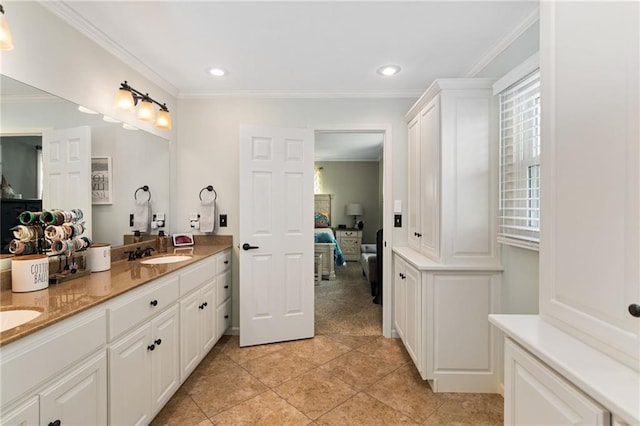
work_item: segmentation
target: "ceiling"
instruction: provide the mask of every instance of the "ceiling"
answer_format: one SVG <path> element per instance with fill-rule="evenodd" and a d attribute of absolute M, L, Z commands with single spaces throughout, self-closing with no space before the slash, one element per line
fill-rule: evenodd
<path fill-rule="evenodd" d="M 417 97 L 437 78 L 474 77 L 495 58 L 537 18 L 538 1 L 324 1 L 320 2 L 302 1 L 92 1 L 67 0 L 41 3 L 46 7 L 173 95 L 182 98 L 229 96 L 302 97 Z M 327 134 L 316 142 L 318 160 L 342 159 L 375 160 L 380 159 L 382 147 L 381 135 Z M 400 74 L 384 78 L 375 71 L 384 64 L 397 64 L 402 68 Z M 221 67 L 229 73 L 224 77 L 214 77 L 207 73 L 210 67 Z"/>

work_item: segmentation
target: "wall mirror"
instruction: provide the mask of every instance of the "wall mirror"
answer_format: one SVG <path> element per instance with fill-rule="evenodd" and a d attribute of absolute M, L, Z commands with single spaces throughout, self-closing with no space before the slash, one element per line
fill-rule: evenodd
<path fill-rule="evenodd" d="M 101 114 L 80 113 L 78 105 L 0 74 L 1 101 L 0 110 L 0 169 L 15 193 L 23 199 L 40 199 L 43 195 L 46 201 L 47 181 L 41 170 L 41 157 L 42 134 L 50 131 L 88 126 L 90 130 L 90 155 L 88 169 L 91 170 L 91 157 L 95 164 L 108 165 L 111 178 L 109 193 L 100 194 L 100 198 L 94 197 L 90 204 L 89 221 L 86 225 L 93 241 L 119 246 L 123 244 L 123 235 L 131 233 L 129 214 L 134 212 L 135 203 L 134 196 L 137 189 L 145 185 L 149 187 L 152 214 L 164 213 L 167 220 L 164 229 L 168 231 L 170 206 L 170 145 L 168 140 L 141 130 L 124 129 L 122 123 L 104 121 L 109 118 Z M 42 205 L 44 209 L 58 207 Z"/>

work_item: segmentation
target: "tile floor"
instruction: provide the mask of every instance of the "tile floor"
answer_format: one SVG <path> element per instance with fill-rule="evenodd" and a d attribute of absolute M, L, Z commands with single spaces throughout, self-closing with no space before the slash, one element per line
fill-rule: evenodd
<path fill-rule="evenodd" d="M 340 334 L 317 335 L 314 339 L 252 347 L 240 348 L 238 336 L 224 336 L 217 344 L 154 420 L 153 425 L 207 426 L 212 425 L 392 425 L 398 424 L 429 425 L 503 425 L 503 399 L 497 394 L 434 394 L 426 383 L 420 377 L 399 339 L 389 339 L 379 336 L 356 336 Z"/>

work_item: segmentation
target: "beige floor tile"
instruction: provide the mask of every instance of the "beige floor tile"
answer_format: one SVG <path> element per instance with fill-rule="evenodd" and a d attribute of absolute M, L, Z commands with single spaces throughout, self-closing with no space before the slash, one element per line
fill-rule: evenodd
<path fill-rule="evenodd" d="M 423 422 L 442 404 L 450 398 L 450 394 L 444 393 L 434 394 L 427 382 L 423 380 L 416 369 L 413 365 L 405 365 L 382 379 L 366 389 L 366 393 L 374 397 L 384 403 L 402 412 L 418 422 Z"/>
<path fill-rule="evenodd" d="M 222 351 L 226 355 L 235 362 L 241 364 L 253 359 L 261 357 L 265 355 L 282 349 L 283 345 L 278 343 L 245 347 L 239 347 L 239 336 L 231 336 Z"/>
<path fill-rule="evenodd" d="M 358 390 L 368 387 L 398 367 L 396 365 L 390 364 L 383 360 L 357 351 L 351 351 L 319 367 L 324 371 L 338 378 Z"/>
<path fill-rule="evenodd" d="M 327 334 L 326 336 L 343 344 L 350 347 L 350 348 L 355 349 L 373 341 L 377 339 L 380 336 L 361 336 L 357 335 L 335 334 Z"/>
<path fill-rule="evenodd" d="M 318 419 L 317 425 L 365 425 L 369 426 L 378 425 L 397 425 L 401 424 L 416 425 L 409 417 L 372 397 L 363 393 L 359 393 L 344 403 Z"/>
<path fill-rule="evenodd" d="M 503 425 L 503 400 L 501 396 L 497 394 L 451 394 L 451 397 L 440 406 L 423 424 L 430 426 L 442 426 L 446 425 L 465 426 L 498 426 Z"/>
<path fill-rule="evenodd" d="M 242 367 L 267 386 L 274 387 L 284 382 L 299 376 L 319 366 L 298 355 L 294 352 L 290 350 L 280 350 L 246 362 L 242 364 Z"/>
<path fill-rule="evenodd" d="M 194 426 L 213 426 L 213 423 L 208 419 L 206 419 Z M 187 425 L 182 425 L 185 426 Z"/>
<path fill-rule="evenodd" d="M 173 425 L 188 426 L 196 425 L 205 420 L 208 420 L 204 412 L 200 409 L 186 392 L 179 390 L 157 415 L 150 425 L 157 426 Z"/>
<path fill-rule="evenodd" d="M 211 418 L 212 422 L 216 425 L 263 425 L 267 426 L 278 425 L 306 425 L 312 422 L 311 420 L 273 392 L 269 390 L 247 401 L 221 413 Z"/>
<path fill-rule="evenodd" d="M 318 335 L 311 339 L 301 340 L 289 343 L 285 345 L 285 350 L 290 350 L 302 357 L 316 364 L 323 364 L 353 349 L 337 341 L 322 335 Z"/>
<path fill-rule="evenodd" d="M 398 366 L 405 364 L 411 361 L 411 359 L 406 350 L 400 338 L 386 338 L 381 336 L 369 343 L 356 349 L 357 351 L 382 359 L 391 364 Z"/>
<path fill-rule="evenodd" d="M 235 367 L 232 371 L 224 373 L 200 377 L 188 393 L 197 405 L 210 417 L 222 411 L 254 397 L 268 389 L 261 382 L 239 367 Z M 242 370 L 239 373 L 236 369 Z"/>
<path fill-rule="evenodd" d="M 227 363 L 228 358 L 216 358 L 212 364 L 205 363 L 204 359 L 200 365 L 196 368 L 182 385 L 181 389 L 188 393 L 192 391 L 195 388 L 199 386 L 199 382 L 205 377 L 209 375 L 221 374 L 223 373 L 227 376 L 241 375 L 246 374 L 246 371 L 236 363 Z M 210 369 L 209 374 L 207 374 L 207 369 Z M 224 364 L 224 371 L 222 368 L 222 364 Z"/>
<path fill-rule="evenodd" d="M 295 379 L 289 381 L 273 389 L 277 394 L 310 418 L 315 419 L 344 402 L 356 394 L 356 391 L 345 383 L 333 376 L 319 369 L 315 369 Z"/>

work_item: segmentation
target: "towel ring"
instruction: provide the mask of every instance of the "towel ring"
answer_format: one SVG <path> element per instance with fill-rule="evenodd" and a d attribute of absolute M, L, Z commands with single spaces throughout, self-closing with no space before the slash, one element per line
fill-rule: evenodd
<path fill-rule="evenodd" d="M 141 191 L 148 192 L 149 197 L 147 201 L 148 203 L 151 199 L 151 193 L 148 186 L 146 185 L 144 185 L 137 189 L 134 193 L 134 198 L 137 202 L 137 195 L 138 191 L 143 190 Z"/>
<path fill-rule="evenodd" d="M 217 200 L 217 193 L 213 187 L 212 185 L 209 185 L 200 190 L 199 197 L 200 201 L 202 201 L 202 192 L 206 190 L 214 193 L 214 201 Z"/>

